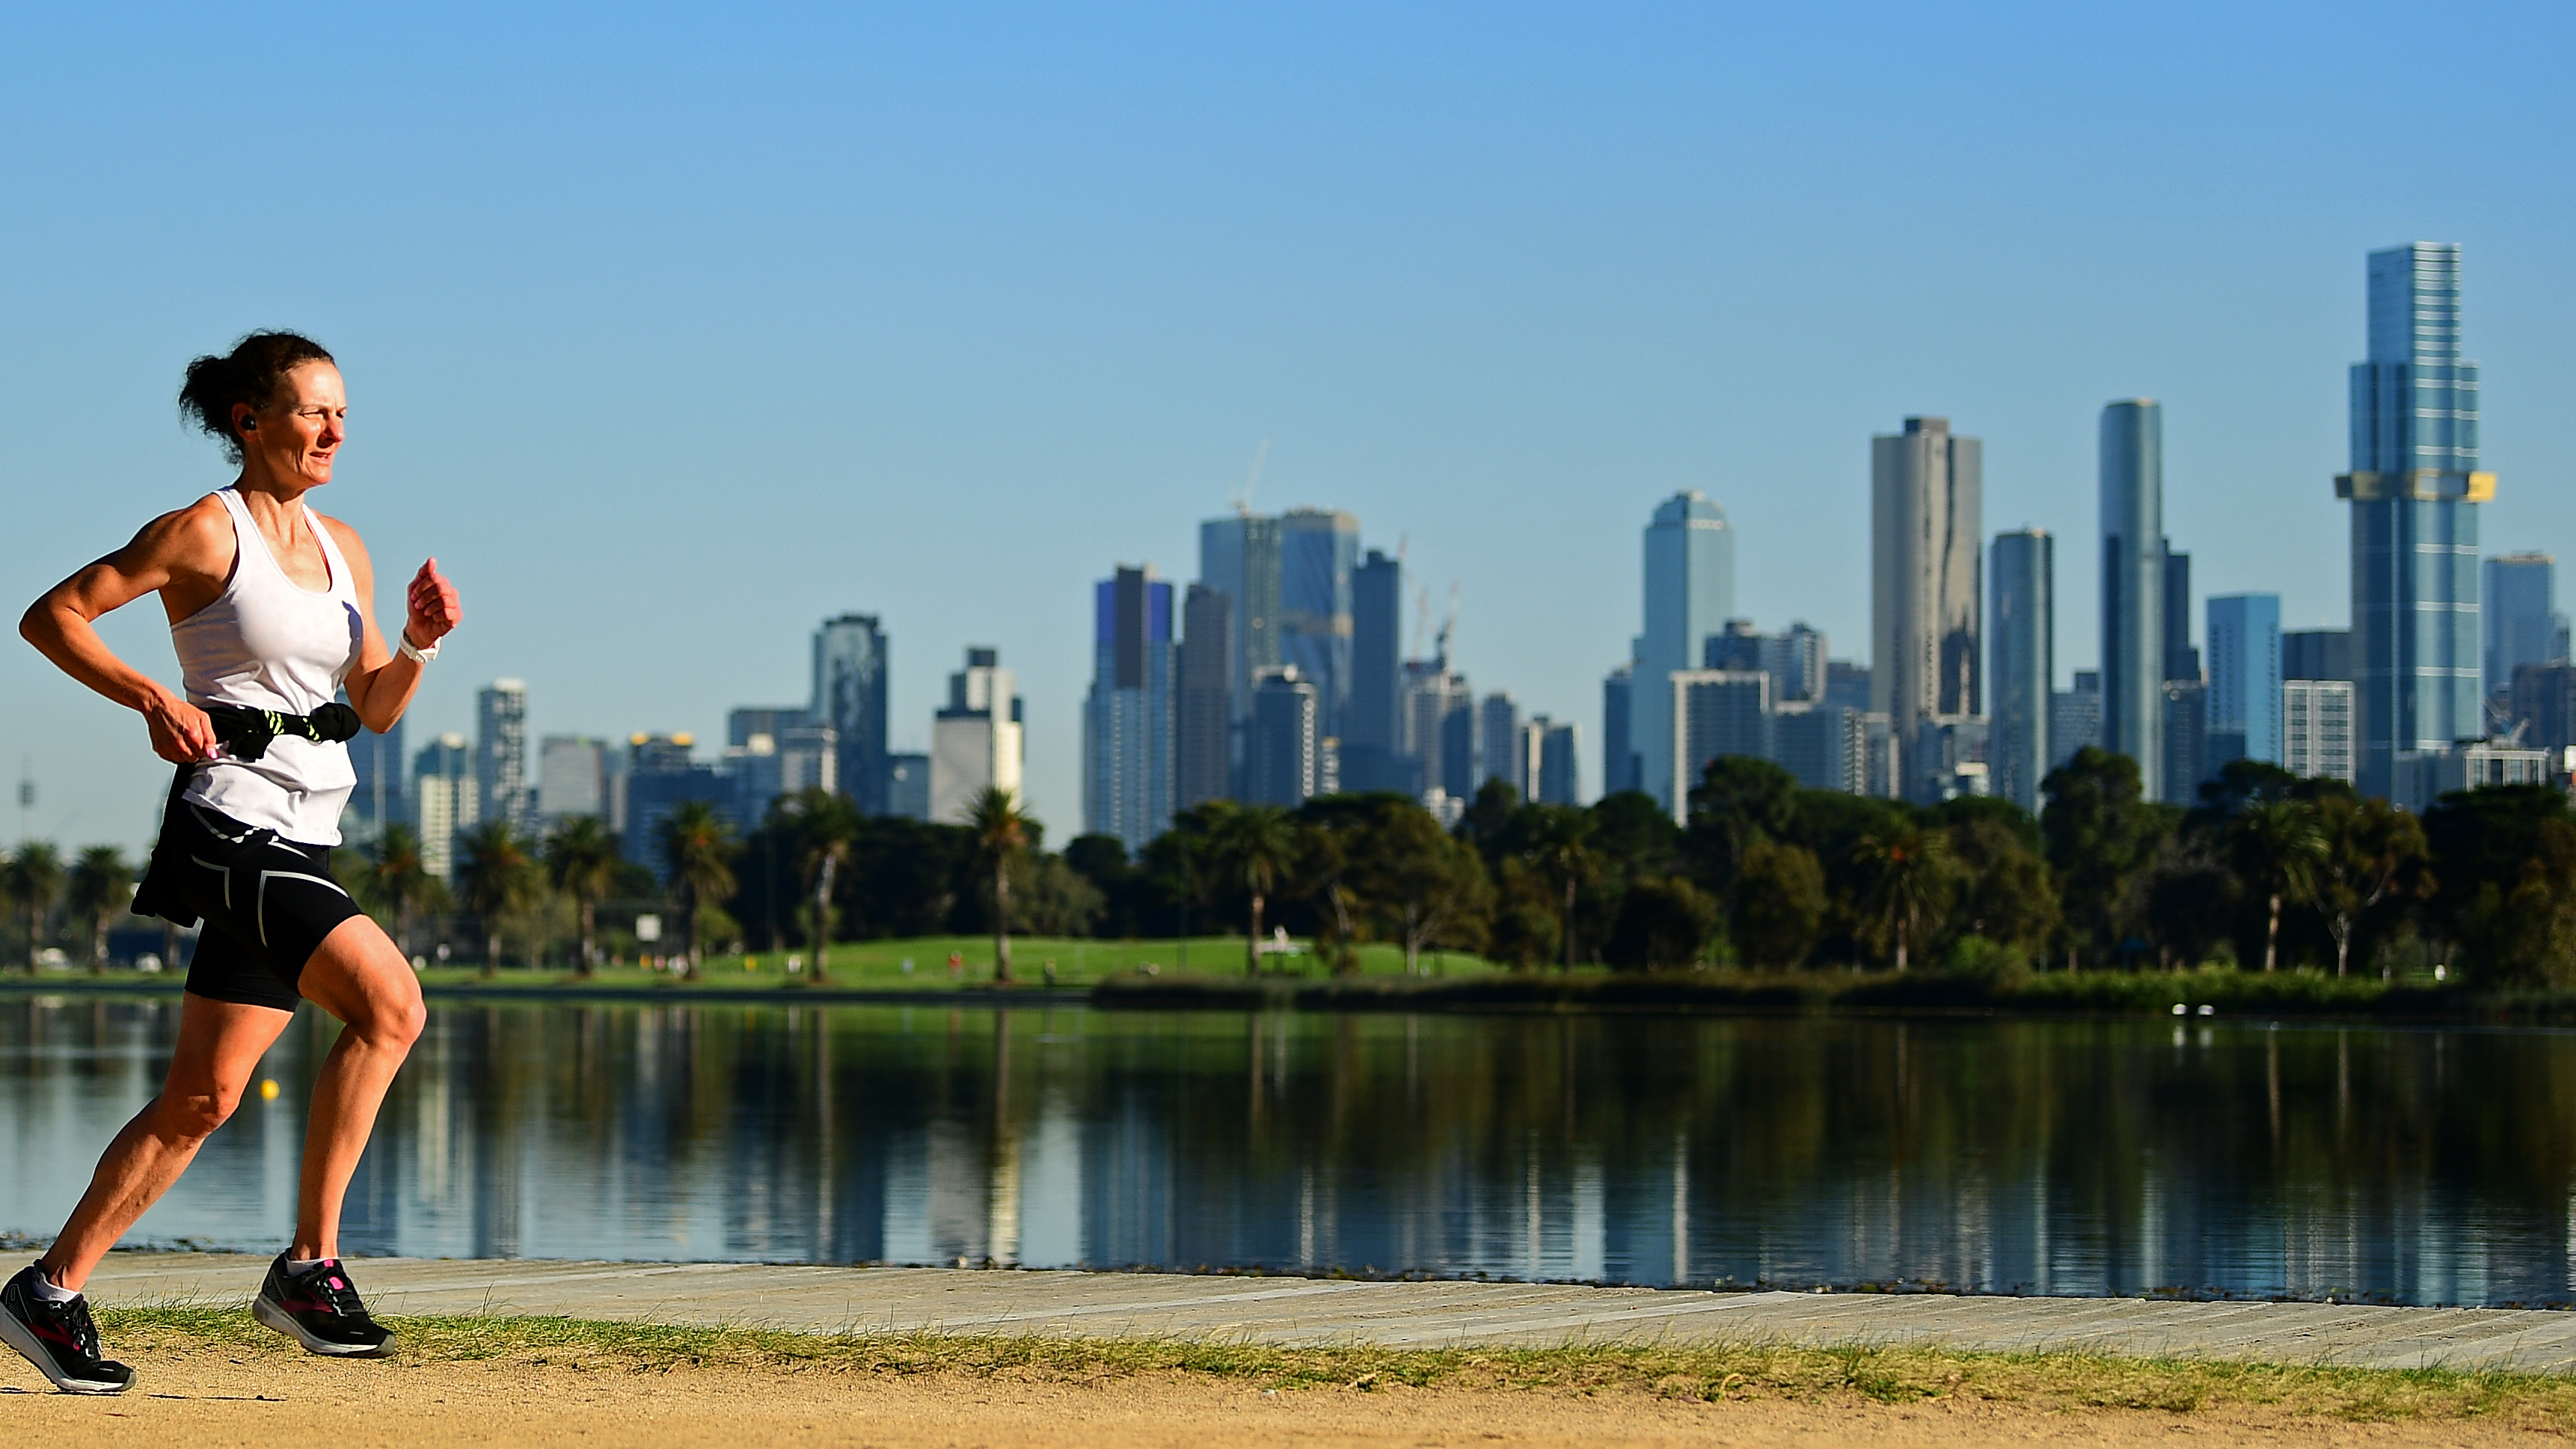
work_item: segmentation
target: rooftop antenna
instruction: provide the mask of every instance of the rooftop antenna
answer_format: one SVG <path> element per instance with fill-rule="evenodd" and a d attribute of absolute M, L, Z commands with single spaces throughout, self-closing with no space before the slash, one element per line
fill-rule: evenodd
<path fill-rule="evenodd" d="M 1239 517 L 1250 517 L 1254 493 L 1265 466 L 1270 440 L 1265 438 L 1259 444 L 1254 461 L 1245 480 L 1237 494 L 1230 500 L 1234 510 Z"/>

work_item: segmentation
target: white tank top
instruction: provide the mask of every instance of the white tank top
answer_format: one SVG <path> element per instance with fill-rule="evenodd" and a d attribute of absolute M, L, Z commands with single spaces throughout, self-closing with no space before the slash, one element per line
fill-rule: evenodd
<path fill-rule="evenodd" d="M 221 597 L 171 627 L 187 699 L 199 706 L 225 704 L 306 715 L 331 702 L 360 657 L 364 625 L 349 569 L 326 526 L 305 506 L 305 523 L 321 546 L 331 576 L 328 589 L 317 594 L 292 582 L 275 560 L 235 489 L 216 492 L 233 520 L 237 560 Z M 356 781 L 345 745 L 284 736 L 273 741 L 259 761 L 241 761 L 224 752 L 197 773 L 182 798 L 303 845 L 334 846 L 340 843 L 339 818 Z"/>

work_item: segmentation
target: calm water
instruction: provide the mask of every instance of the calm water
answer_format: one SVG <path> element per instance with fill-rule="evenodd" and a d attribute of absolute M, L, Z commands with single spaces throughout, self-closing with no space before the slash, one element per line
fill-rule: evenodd
<path fill-rule="evenodd" d="M 424 1255 L 1334 1268 L 1663 1284 L 1924 1284 L 2005 1292 L 2359 1295 L 2414 1302 L 2562 1302 L 2576 1297 L 2576 1035 L 2216 1024 L 1134 1014 L 1062 1009 L 659 1007 L 442 1006 L 394 1092 L 353 1191 L 344 1243 L 352 1252 Z M 178 1018 L 175 1003 L 0 997 L 0 1229 L 49 1233 L 78 1193 L 101 1144 L 154 1089 Z M 279 1099 L 248 1102 L 135 1237 L 274 1251 L 291 1225 L 304 1096 L 333 1025 L 307 1012 L 269 1057 Z"/>

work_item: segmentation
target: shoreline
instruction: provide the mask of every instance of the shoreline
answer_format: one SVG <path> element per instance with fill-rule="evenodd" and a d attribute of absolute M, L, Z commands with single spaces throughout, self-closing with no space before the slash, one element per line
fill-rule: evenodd
<path fill-rule="evenodd" d="M 1516 1015 L 1673 1013 L 1747 1017 L 1837 1016 L 1898 1019 L 2168 1019 L 2178 1026 L 2248 1018 L 2326 1023 L 2549 1027 L 2576 1025 L 2576 991 L 2482 993 L 2458 986 L 2319 978 L 2301 973 L 2052 973 L 2014 978 L 1973 977 L 1934 972 L 1893 975 L 1686 973 L 1481 974 L 1454 978 L 1245 976 L 1123 973 L 1084 983 L 968 983 L 897 987 L 860 984 L 814 986 L 793 979 L 736 984 L 723 980 L 588 981 L 515 967 L 499 977 L 423 981 L 430 1001 L 568 1003 L 1086 1008 L 1120 1011 L 1256 1011 Z M 0 974 L 0 998 L 175 998 L 184 990 L 184 973 Z"/>

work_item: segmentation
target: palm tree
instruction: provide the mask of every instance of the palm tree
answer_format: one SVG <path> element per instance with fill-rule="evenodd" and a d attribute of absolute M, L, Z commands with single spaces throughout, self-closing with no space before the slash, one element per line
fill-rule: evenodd
<path fill-rule="evenodd" d="M 422 857 L 418 835 L 411 825 L 397 822 L 386 825 L 367 858 L 364 869 L 374 895 L 394 912 L 397 947 L 408 956 L 412 941 L 413 911 L 433 896 L 438 882 L 428 874 Z"/>
<path fill-rule="evenodd" d="M 26 965 L 30 976 L 37 972 L 44 923 L 61 888 L 63 872 L 59 855 L 50 843 L 25 840 L 0 868 L 0 889 L 21 911 L 26 929 Z"/>
<path fill-rule="evenodd" d="M 1225 874 L 1237 877 L 1249 892 L 1247 974 L 1257 974 L 1266 899 L 1297 863 L 1301 844 L 1294 820 L 1285 808 L 1273 805 L 1250 805 L 1225 810 L 1216 821 L 1210 844 Z"/>
<path fill-rule="evenodd" d="M 1894 944 L 1894 969 L 1900 973 L 1908 969 L 1910 947 L 1924 913 L 1937 906 L 1947 879 L 1947 839 L 1938 831 L 1926 830 L 1909 820 L 1889 819 L 1864 832 L 1852 847 L 1852 856 L 1869 882 L 1868 897 L 1874 910 L 1888 920 Z"/>
<path fill-rule="evenodd" d="M 2242 809 L 2227 825 L 2226 840 L 2240 878 L 2254 885 L 2267 899 L 2267 921 L 2263 970 L 2270 972 L 2276 968 L 2279 919 L 2284 902 L 2302 903 L 2314 897 L 2319 874 L 2326 864 L 2327 844 L 2317 824 L 2315 808 L 2306 801 L 2256 799 Z"/>
<path fill-rule="evenodd" d="M 854 802 L 838 794 L 815 790 L 796 802 L 796 848 L 802 879 L 811 884 L 808 937 L 814 953 L 813 983 L 828 982 L 830 944 L 833 937 L 833 910 L 831 901 L 838 872 L 850 859 L 862 823 Z"/>
<path fill-rule="evenodd" d="M 979 861 L 992 871 L 997 983 L 1009 983 L 1012 978 L 1008 924 L 1008 869 L 1027 848 L 1036 832 L 1037 822 L 1019 807 L 1016 792 L 988 786 L 976 794 L 966 812 L 965 821 L 973 836 Z"/>
<path fill-rule="evenodd" d="M 1532 861 L 1560 882 L 1562 899 L 1560 921 L 1563 971 L 1570 972 L 1575 960 L 1575 908 L 1578 885 L 1595 871 L 1595 862 L 1587 843 L 1595 823 L 1589 812 L 1568 807 L 1552 808 L 1537 847 L 1531 854 Z"/>
<path fill-rule="evenodd" d="M 677 889 L 684 921 L 685 967 L 687 977 L 695 979 L 699 967 L 701 915 L 710 898 L 720 901 L 733 895 L 737 885 L 730 863 L 739 849 L 732 824 L 707 801 L 687 801 L 680 804 L 659 824 L 657 843 L 673 886 Z"/>
<path fill-rule="evenodd" d="M 593 974 L 596 963 L 596 906 L 612 890 L 620 859 L 618 843 L 596 816 L 575 816 L 560 823 L 545 843 L 544 866 L 552 887 L 574 900 L 577 909 L 579 936 L 577 970 L 584 978 Z"/>
<path fill-rule="evenodd" d="M 464 838 L 462 855 L 454 867 L 465 905 L 481 922 L 488 946 L 483 976 L 496 975 L 504 920 L 529 902 L 539 877 L 536 862 L 524 840 L 505 818 L 483 822 Z"/>
<path fill-rule="evenodd" d="M 119 848 L 110 844 L 84 848 L 68 875 L 67 904 L 89 926 L 91 974 L 102 974 L 107 961 L 107 934 L 109 922 L 131 904 L 136 876 Z"/>

